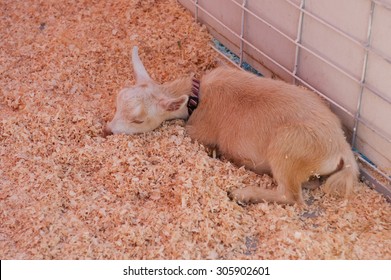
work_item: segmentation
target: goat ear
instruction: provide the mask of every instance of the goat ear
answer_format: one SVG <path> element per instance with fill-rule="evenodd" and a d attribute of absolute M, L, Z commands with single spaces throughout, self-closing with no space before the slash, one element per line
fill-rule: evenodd
<path fill-rule="evenodd" d="M 170 111 L 170 112 L 178 110 L 183 106 L 185 105 L 188 99 L 188 96 L 184 95 L 181 96 L 176 98 L 166 98 L 160 101 L 159 104 L 165 111 Z"/>
<path fill-rule="evenodd" d="M 132 56 L 132 62 L 134 71 L 136 78 L 136 84 L 140 84 L 147 83 L 151 81 L 151 79 L 149 75 L 141 61 L 138 54 L 138 47 L 136 46 L 133 47 Z"/>

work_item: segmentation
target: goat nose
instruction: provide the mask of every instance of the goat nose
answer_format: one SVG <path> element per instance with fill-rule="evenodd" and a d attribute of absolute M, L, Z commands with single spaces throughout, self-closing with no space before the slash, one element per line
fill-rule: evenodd
<path fill-rule="evenodd" d="M 108 136 L 113 134 L 112 132 L 107 125 L 106 125 L 103 130 L 103 137 L 106 138 Z"/>

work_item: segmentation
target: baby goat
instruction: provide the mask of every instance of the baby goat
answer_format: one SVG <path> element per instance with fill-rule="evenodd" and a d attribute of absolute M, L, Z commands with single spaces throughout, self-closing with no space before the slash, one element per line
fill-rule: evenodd
<path fill-rule="evenodd" d="M 239 166 L 243 166 L 259 174 L 272 173 L 278 185 L 277 189 L 268 189 L 252 186 L 232 191 L 230 197 L 242 203 L 254 203 L 265 201 L 291 204 L 296 203 L 303 204 L 302 186 L 311 176 L 328 175 L 325 185 L 325 191 L 335 190 L 349 195 L 358 181 L 358 167 L 353 154 L 346 140 L 339 120 L 317 95 L 303 88 L 280 81 L 259 77 L 236 69 L 218 68 L 205 75 L 199 82 L 189 77 L 159 85 L 150 78 L 138 55 L 138 48 L 133 48 L 132 61 L 136 78 L 136 86 L 121 90 L 118 96 L 116 113 L 112 121 L 108 123 L 104 130 L 104 134 L 130 134 L 150 131 L 156 128 L 165 120 L 179 118 L 188 119 L 186 129 L 190 137 L 209 147 L 215 148 L 224 156 Z"/>

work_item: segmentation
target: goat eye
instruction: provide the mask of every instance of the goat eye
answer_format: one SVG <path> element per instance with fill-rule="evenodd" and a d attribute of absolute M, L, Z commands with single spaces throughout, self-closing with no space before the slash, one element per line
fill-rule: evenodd
<path fill-rule="evenodd" d="M 132 123 L 139 124 L 143 123 L 145 121 L 141 120 L 133 120 Z"/>

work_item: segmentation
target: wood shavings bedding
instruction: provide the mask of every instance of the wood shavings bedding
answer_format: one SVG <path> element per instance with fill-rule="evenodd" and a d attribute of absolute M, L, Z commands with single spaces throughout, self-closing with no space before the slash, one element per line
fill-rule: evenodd
<path fill-rule="evenodd" d="M 381 195 L 363 185 L 357 190 L 356 198 L 348 202 L 324 196 L 321 190 L 305 191 L 305 197 L 310 204 L 307 209 L 265 203 L 242 207 L 230 201 L 225 193 L 230 189 L 254 184 L 272 188 L 274 183 L 269 176 L 260 176 L 227 162 L 209 157 L 203 146 L 191 140 L 186 134 L 183 121 L 168 122 L 154 132 L 138 135 L 101 137 L 102 126 L 114 113 L 114 99 L 119 89 L 134 82 L 129 60 L 132 46 L 138 44 L 144 63 L 154 79 L 163 82 L 192 72 L 197 74 L 214 67 L 217 54 L 209 47 L 210 37 L 205 29 L 196 24 L 190 14 L 174 0 L 138 1 L 1 1 L 0 42 L 0 259 L 391 259 L 390 206 Z"/>

